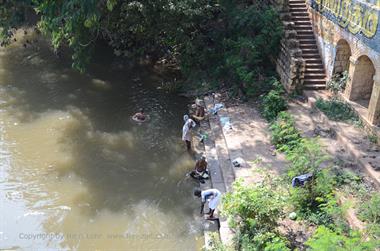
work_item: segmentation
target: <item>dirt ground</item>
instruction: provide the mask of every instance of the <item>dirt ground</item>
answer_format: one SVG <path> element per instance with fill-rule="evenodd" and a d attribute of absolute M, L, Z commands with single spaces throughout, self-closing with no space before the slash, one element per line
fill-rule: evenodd
<path fill-rule="evenodd" d="M 268 173 L 275 176 L 282 174 L 286 169 L 287 163 L 283 154 L 276 153 L 270 141 L 270 134 L 267 122 L 261 117 L 258 106 L 254 103 L 229 102 L 223 95 L 217 94 L 211 97 L 208 108 L 218 103 L 224 104 L 224 108 L 215 115 L 209 115 L 211 134 L 214 134 L 216 151 L 221 171 L 227 191 L 231 190 L 231 184 L 234 180 L 243 179 L 246 184 L 260 182 Z M 370 142 L 368 135 L 363 129 L 351 124 L 331 121 L 319 111 L 312 107 L 311 103 L 290 102 L 288 112 L 292 114 L 295 119 L 296 125 L 304 137 L 318 137 L 322 145 L 328 154 L 332 156 L 332 161 L 340 163 L 341 167 L 354 170 L 364 175 L 370 187 L 374 187 L 380 184 L 380 172 L 376 170 L 380 163 L 380 148 L 375 144 Z M 297 246 L 301 245 L 315 229 L 301 222 L 284 219 L 280 224 L 280 230 L 285 234 L 291 236 Z M 348 208 L 347 213 L 347 219 L 352 228 L 361 229 L 365 226 L 355 215 L 355 208 Z M 242 158 L 241 164 L 238 168 L 231 163 L 238 158 Z M 351 199 L 342 196 L 341 200 L 343 204 Z M 311 99 L 315 98 L 311 94 Z"/>

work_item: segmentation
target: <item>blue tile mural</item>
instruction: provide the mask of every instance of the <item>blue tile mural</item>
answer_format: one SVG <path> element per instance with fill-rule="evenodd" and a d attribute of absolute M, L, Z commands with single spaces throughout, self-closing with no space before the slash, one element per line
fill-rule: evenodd
<path fill-rule="evenodd" d="M 354 35 L 365 43 L 369 47 L 378 52 L 380 52 L 380 27 L 379 22 L 380 4 L 380 0 L 309 0 L 311 7 L 330 20 Z"/>

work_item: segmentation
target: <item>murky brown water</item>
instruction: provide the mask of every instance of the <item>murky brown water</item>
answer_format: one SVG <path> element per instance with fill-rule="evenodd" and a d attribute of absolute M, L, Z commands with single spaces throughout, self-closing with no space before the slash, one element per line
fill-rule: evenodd
<path fill-rule="evenodd" d="M 147 68 L 139 67 L 122 71 L 119 66 L 97 52 L 96 62 L 87 74 L 81 75 L 70 69 L 69 64 L 56 58 L 43 41 L 23 49 L 22 41 L 6 49 L 0 48 L 0 213 L 0 248 L 33 250 L 199 250 L 202 243 L 200 222 L 197 214 L 199 202 L 192 197 L 193 182 L 184 178 L 184 173 L 192 168 L 193 162 L 187 155 L 180 139 L 183 114 L 186 110 L 186 100 L 157 89 L 162 80 L 159 74 Z M 138 125 L 129 118 L 140 107 L 145 107 L 151 118 L 149 123 Z"/>

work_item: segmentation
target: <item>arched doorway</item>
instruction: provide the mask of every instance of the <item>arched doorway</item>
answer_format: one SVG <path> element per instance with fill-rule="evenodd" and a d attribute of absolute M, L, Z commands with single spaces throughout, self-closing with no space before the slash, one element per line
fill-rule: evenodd
<path fill-rule="evenodd" d="M 352 87 L 351 91 L 350 100 L 354 101 L 363 106 L 368 108 L 369 102 L 372 92 L 374 82 L 373 78 L 375 74 L 375 70 L 374 66 L 372 62 L 368 56 L 363 55 L 359 57 L 355 66 L 353 76 L 351 80 Z"/>
<path fill-rule="evenodd" d="M 337 44 L 336 51 L 335 60 L 334 64 L 333 75 L 342 73 L 349 70 L 349 59 L 351 55 L 351 50 L 349 45 L 347 41 L 343 39 L 341 39 Z"/>

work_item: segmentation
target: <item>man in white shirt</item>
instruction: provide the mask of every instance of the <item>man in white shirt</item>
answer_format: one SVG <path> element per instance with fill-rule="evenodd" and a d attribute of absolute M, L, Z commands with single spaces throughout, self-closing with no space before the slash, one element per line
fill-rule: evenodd
<path fill-rule="evenodd" d="M 209 214 L 209 218 L 207 219 L 213 219 L 213 215 L 215 210 L 219 204 L 220 202 L 221 196 L 221 192 L 217 189 L 209 189 L 202 191 L 198 189 L 194 191 L 194 195 L 198 197 L 201 197 L 201 214 L 203 214 L 204 205 L 208 200 L 209 212 L 206 214 Z"/>
<path fill-rule="evenodd" d="M 183 141 L 185 141 L 187 148 L 188 151 L 192 150 L 191 149 L 191 129 L 196 126 L 196 124 L 188 115 L 184 115 L 184 119 L 185 123 L 183 127 L 182 138 Z"/>

